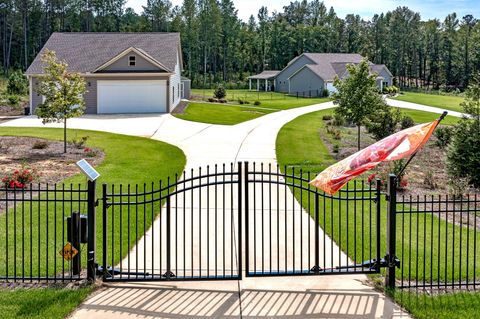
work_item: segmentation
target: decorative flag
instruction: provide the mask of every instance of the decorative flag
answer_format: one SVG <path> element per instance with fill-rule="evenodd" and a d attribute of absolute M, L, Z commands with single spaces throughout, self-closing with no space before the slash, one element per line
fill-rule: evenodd
<path fill-rule="evenodd" d="M 354 177 L 358 176 L 367 171 L 372 169 L 382 162 L 398 160 L 414 154 L 425 145 L 435 129 L 446 114 L 445 113 L 442 117 L 430 123 L 422 124 L 403 130 L 387 137 L 352 155 L 329 167 L 320 173 L 310 184 L 322 190 L 331 195 L 335 194 L 339 190 Z"/>

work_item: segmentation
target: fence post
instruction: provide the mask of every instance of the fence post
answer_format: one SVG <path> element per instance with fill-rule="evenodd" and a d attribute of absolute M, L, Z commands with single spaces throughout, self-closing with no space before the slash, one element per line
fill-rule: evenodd
<path fill-rule="evenodd" d="M 316 273 L 317 273 L 321 271 L 320 265 L 320 261 L 319 257 L 320 253 L 320 247 L 319 218 L 319 197 L 318 190 L 316 190 L 315 193 L 315 219 L 314 217 L 315 223 L 315 264 L 313 268 L 310 270 Z"/>
<path fill-rule="evenodd" d="M 242 247 L 243 243 L 242 238 L 242 212 L 243 214 L 242 207 L 242 186 L 244 179 L 243 180 L 242 167 L 243 163 L 239 161 L 238 166 L 238 242 L 238 247 L 239 251 L 238 260 L 238 275 L 239 279 L 242 279 Z"/>
<path fill-rule="evenodd" d="M 175 276 L 171 270 L 171 204 L 170 195 L 168 195 L 166 199 L 166 210 L 167 208 L 166 215 L 166 268 L 166 272 L 163 276 L 168 280 L 169 280 Z"/>
<path fill-rule="evenodd" d="M 88 225 L 87 230 L 88 228 L 87 257 L 87 279 L 90 281 L 94 281 L 96 276 L 96 205 L 96 181 L 88 181 L 87 210 L 88 208 L 87 217 Z"/>
<path fill-rule="evenodd" d="M 387 208 L 387 253 L 386 260 L 388 264 L 385 283 L 388 288 L 395 288 L 395 269 L 396 247 L 396 198 L 397 188 L 396 182 L 397 178 L 394 174 L 390 174 L 388 179 L 387 194 L 388 205 Z"/>
<path fill-rule="evenodd" d="M 244 164 L 244 196 L 245 204 L 244 208 L 245 214 L 245 266 L 246 276 L 248 276 L 249 272 L 249 163 L 247 160 Z"/>
<path fill-rule="evenodd" d="M 108 199 L 107 194 L 107 184 L 104 183 L 102 186 L 102 223 L 103 231 L 102 229 L 103 237 L 103 248 L 102 252 L 103 280 L 106 280 L 108 274 L 107 265 L 107 251 L 108 253 L 107 246 L 107 209 L 108 211 L 107 203 Z"/>
<path fill-rule="evenodd" d="M 381 260 L 381 206 L 381 198 L 382 194 L 381 189 L 382 183 L 381 181 L 378 177 L 376 180 L 376 203 L 376 256 L 376 260 L 379 261 Z M 377 272 L 380 272 L 380 264 L 381 263 L 377 262 L 377 269 L 376 267 Z"/>

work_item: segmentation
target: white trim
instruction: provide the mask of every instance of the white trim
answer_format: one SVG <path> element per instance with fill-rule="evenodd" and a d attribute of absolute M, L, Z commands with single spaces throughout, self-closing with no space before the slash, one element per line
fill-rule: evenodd
<path fill-rule="evenodd" d="M 33 104 L 32 106 L 33 100 L 33 77 L 30 76 L 28 77 L 29 81 L 29 102 L 30 114 L 33 115 Z"/>
<path fill-rule="evenodd" d="M 129 67 L 136 66 L 136 56 L 134 55 L 129 55 L 128 58 L 128 65 Z M 133 61 L 133 65 L 131 64 Z M 132 57 L 133 59 L 133 60 L 131 59 Z"/>
<path fill-rule="evenodd" d="M 134 47 L 130 47 L 119 54 L 110 60 L 101 65 L 94 70 L 93 73 L 97 72 L 107 67 L 126 55 L 131 52 L 134 52 L 139 55 L 145 59 L 149 62 L 158 67 L 167 71 L 171 72 L 172 71 L 167 68 L 163 65 L 163 64 L 156 60 L 145 52 Z"/>

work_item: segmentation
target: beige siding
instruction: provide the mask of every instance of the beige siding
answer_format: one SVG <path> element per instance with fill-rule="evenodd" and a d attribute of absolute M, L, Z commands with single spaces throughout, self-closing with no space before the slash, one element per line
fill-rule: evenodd
<path fill-rule="evenodd" d="M 107 71 L 112 71 L 116 72 L 121 71 L 127 72 L 156 71 L 163 71 L 158 67 L 146 60 L 144 58 L 133 52 L 127 54 L 111 64 L 107 67 L 101 70 L 103 72 Z M 129 56 L 136 56 L 136 62 L 135 66 L 129 66 Z"/>

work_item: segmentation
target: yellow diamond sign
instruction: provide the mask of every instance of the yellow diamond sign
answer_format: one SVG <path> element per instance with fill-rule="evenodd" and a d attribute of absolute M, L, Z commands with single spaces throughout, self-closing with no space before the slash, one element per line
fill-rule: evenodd
<path fill-rule="evenodd" d="M 69 243 L 67 243 L 59 252 L 60 255 L 63 256 L 64 259 L 68 261 L 72 260 L 78 253 L 78 250 Z"/>

